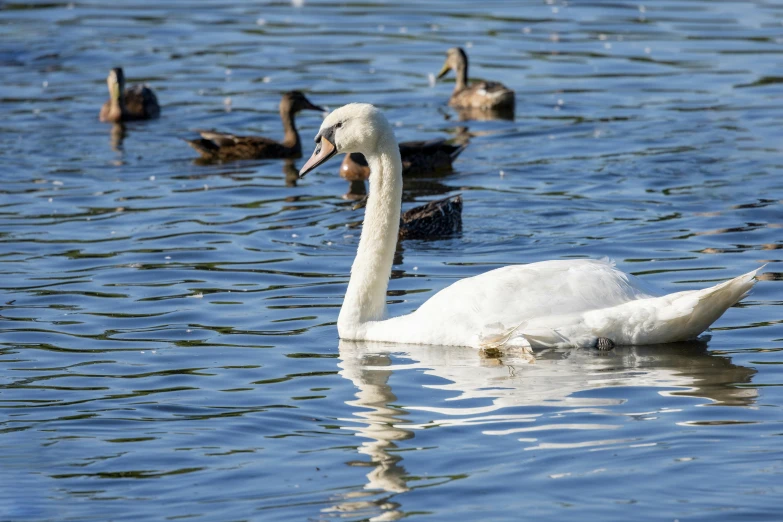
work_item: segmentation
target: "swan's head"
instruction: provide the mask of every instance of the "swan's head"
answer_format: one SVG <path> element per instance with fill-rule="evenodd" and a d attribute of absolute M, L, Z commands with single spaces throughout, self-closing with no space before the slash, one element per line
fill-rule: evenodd
<path fill-rule="evenodd" d="M 301 169 L 299 174 L 300 178 L 326 161 L 336 154 L 351 153 L 357 152 L 366 155 L 377 152 L 380 140 L 393 139 L 393 130 L 383 114 L 373 105 L 362 103 L 352 103 L 336 109 L 325 118 L 315 139 L 316 147 L 311 157 Z"/>

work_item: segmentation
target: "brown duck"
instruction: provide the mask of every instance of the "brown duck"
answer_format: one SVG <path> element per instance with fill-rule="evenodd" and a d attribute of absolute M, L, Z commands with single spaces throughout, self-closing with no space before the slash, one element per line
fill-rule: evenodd
<path fill-rule="evenodd" d="M 99 117 L 100 121 L 118 123 L 127 121 L 152 119 L 158 117 L 160 113 L 160 107 L 153 91 L 145 85 L 134 85 L 126 89 L 124 74 L 122 68 L 112 68 L 107 78 L 110 96 L 109 100 L 105 102 L 101 109 Z"/>
<path fill-rule="evenodd" d="M 515 102 L 515 92 L 498 82 L 482 81 L 468 85 L 468 61 L 467 56 L 463 49 L 456 47 L 448 50 L 446 60 L 437 78 L 441 78 L 453 69 L 456 75 L 455 87 L 449 101 L 450 106 L 458 108 L 497 109 L 513 109 Z"/>
<path fill-rule="evenodd" d="M 463 202 L 460 194 L 425 203 L 401 214 L 398 239 L 435 239 L 448 237 L 462 232 L 462 221 L 461 217 Z M 351 207 L 355 210 L 364 207 L 367 201 L 367 196 Z"/>
<path fill-rule="evenodd" d="M 281 118 L 285 132 L 283 140 L 279 142 L 268 138 L 257 136 L 238 136 L 210 131 L 200 131 L 201 139 L 191 140 L 186 140 L 204 159 L 211 160 L 264 159 L 275 159 L 298 158 L 302 156 L 300 137 L 296 129 L 294 115 L 300 111 L 306 109 L 324 112 L 322 108 L 313 104 L 300 91 L 290 91 L 283 95 L 279 106 Z"/>
<path fill-rule="evenodd" d="M 436 174 L 451 171 L 453 162 L 464 149 L 466 145 L 456 145 L 448 143 L 441 138 L 427 141 L 412 141 L 400 143 L 399 145 L 403 169 L 403 175 L 419 175 Z M 359 153 L 352 153 L 345 156 L 340 168 L 340 176 L 349 181 L 363 181 L 369 179 L 370 169 L 363 155 Z"/>

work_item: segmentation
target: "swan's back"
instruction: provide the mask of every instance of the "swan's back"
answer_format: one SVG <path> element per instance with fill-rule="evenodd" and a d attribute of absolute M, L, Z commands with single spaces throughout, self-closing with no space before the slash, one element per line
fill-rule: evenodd
<path fill-rule="evenodd" d="M 412 326 L 428 325 L 425 330 L 440 336 L 446 334 L 462 340 L 459 344 L 464 344 L 467 336 L 476 337 L 498 334 L 519 325 L 521 320 L 530 321 L 538 318 L 585 312 L 620 305 L 631 301 L 658 296 L 657 292 L 633 276 L 621 272 L 608 260 L 581 260 L 558 260 L 502 267 L 476 276 L 460 280 L 439 292 L 422 305 L 418 310 L 409 316 Z M 448 339 L 432 339 L 432 341 L 444 344 Z"/>

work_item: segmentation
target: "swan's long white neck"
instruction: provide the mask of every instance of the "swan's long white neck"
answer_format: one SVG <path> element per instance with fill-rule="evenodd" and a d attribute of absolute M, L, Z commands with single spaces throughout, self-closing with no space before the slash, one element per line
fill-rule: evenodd
<path fill-rule="evenodd" d="M 386 319 L 386 294 L 398 236 L 402 190 L 402 167 L 399 149 L 390 127 L 380 134 L 375 151 L 364 153 L 371 171 L 369 198 L 366 207 L 363 227 L 356 257 L 352 266 L 350 279 L 338 320 L 338 331 L 341 338 L 355 339 L 357 331 L 367 322 Z"/>

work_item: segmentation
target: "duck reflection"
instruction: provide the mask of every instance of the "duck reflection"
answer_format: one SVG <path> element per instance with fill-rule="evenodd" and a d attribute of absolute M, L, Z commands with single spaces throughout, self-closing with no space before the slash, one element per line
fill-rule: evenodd
<path fill-rule="evenodd" d="M 110 133 L 110 142 L 112 150 L 119 152 L 123 152 L 123 143 L 127 133 L 125 125 L 122 123 L 116 123 L 111 126 Z"/>
<path fill-rule="evenodd" d="M 757 397 L 756 388 L 737 386 L 750 383 L 756 370 L 732 363 L 730 358 L 708 352 L 705 342 L 677 343 L 657 346 L 619 347 L 608 353 L 594 350 L 552 350 L 534 353 L 510 353 L 501 358 L 481 357 L 474 349 L 454 347 L 416 346 L 339 341 L 340 374 L 356 386 L 356 399 L 346 403 L 357 408 L 353 420 L 357 422 L 356 435 L 366 439 L 357 450 L 370 461 L 352 461 L 347 464 L 371 467 L 364 489 L 395 493 L 405 492 L 410 488 L 398 442 L 415 438 L 416 429 L 448 425 L 491 423 L 503 419 L 534 423 L 539 421 L 537 414 L 507 413 L 506 408 L 524 406 L 609 407 L 627 402 L 624 397 L 592 397 L 583 392 L 611 387 L 659 387 L 665 395 L 698 397 L 723 405 L 749 406 Z M 419 370 L 443 380 L 443 384 L 426 386 L 455 393 L 447 402 L 427 403 L 431 393 L 415 394 L 423 402 L 402 407 L 389 382 L 395 371 Z M 339 511 L 382 507 L 383 519 L 393 519 L 403 515 L 389 499 L 357 502 L 353 500 L 330 509 Z M 438 416 L 425 425 L 415 425 L 407 418 L 412 410 L 429 412 Z M 470 400 L 471 408 L 460 407 L 460 401 Z M 475 399 L 485 399 L 477 407 Z"/>

